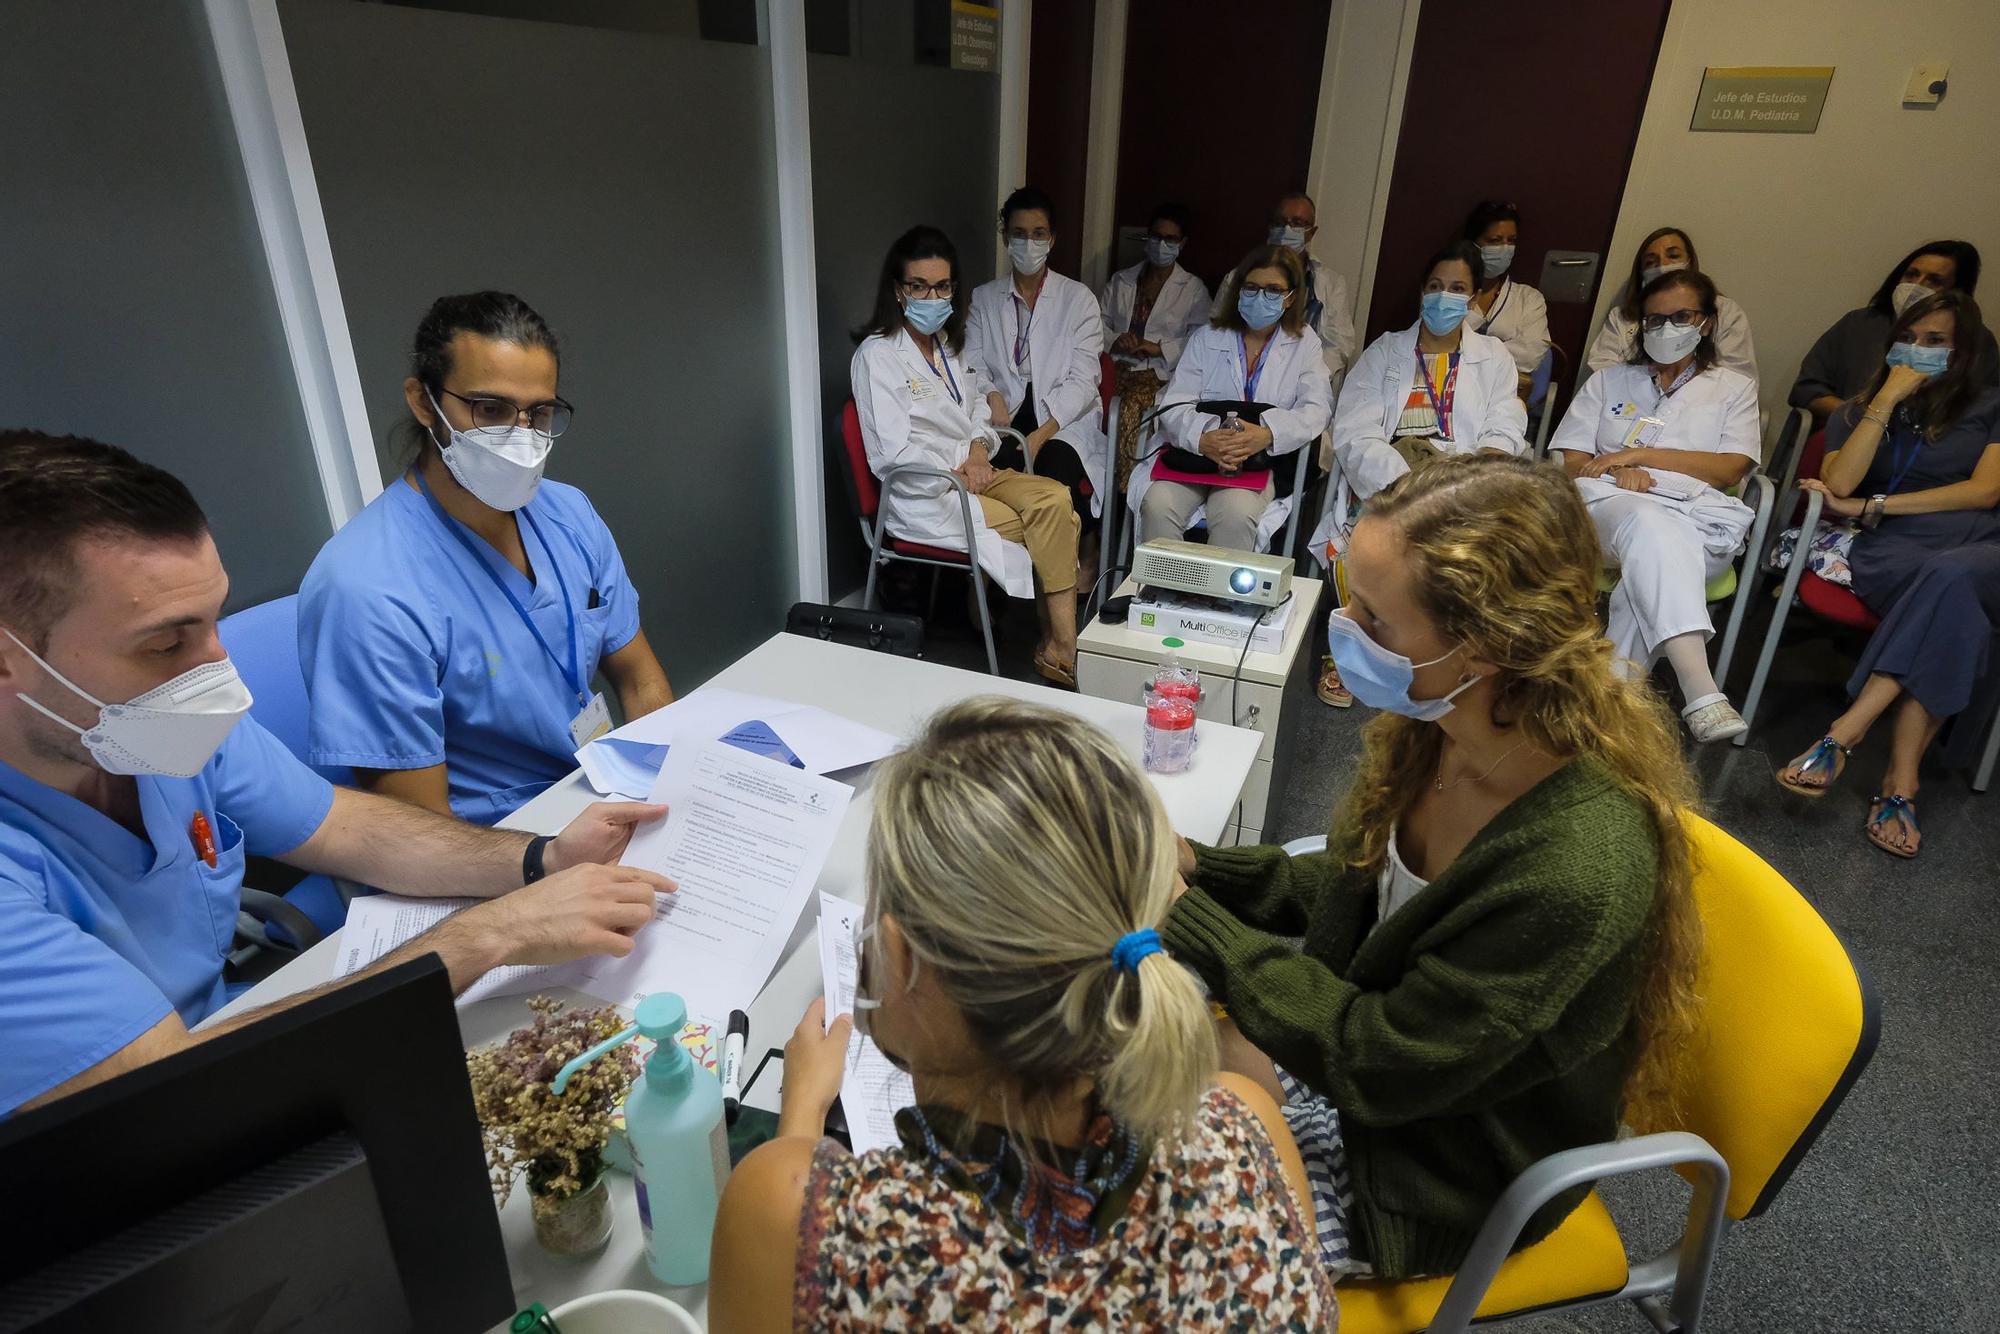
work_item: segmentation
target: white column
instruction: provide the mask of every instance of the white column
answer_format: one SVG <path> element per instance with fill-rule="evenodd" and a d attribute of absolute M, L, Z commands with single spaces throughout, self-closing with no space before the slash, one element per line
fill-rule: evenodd
<path fill-rule="evenodd" d="M 1082 257 L 1079 277 L 1093 292 L 1100 291 L 1110 275 L 1116 246 L 1115 202 L 1129 0 L 1099 0 L 1096 5 L 1085 165 L 1086 180 L 1081 222 Z"/>
<path fill-rule="evenodd" d="M 330 519 L 337 530 L 381 490 L 381 476 L 290 65 L 275 0 L 204 0 L 204 10 L 239 146 Z"/>
<path fill-rule="evenodd" d="M 779 239 L 782 280 L 792 474 L 793 523 L 799 599 L 824 603 L 828 598 L 824 482 L 824 448 L 821 416 L 816 277 L 804 0 L 768 0 L 769 45 L 771 54 Z"/>
<path fill-rule="evenodd" d="M 1027 134 L 1029 107 L 1030 36 L 1032 19 L 1031 0 L 997 0 L 1001 7 L 1000 53 L 1000 99 L 996 189 L 989 211 L 996 212 L 999 204 L 1009 192 L 1026 181 Z M 995 274 L 1008 273 L 1005 241 L 995 228 Z"/>
<path fill-rule="evenodd" d="M 1332 0 L 1307 187 L 1317 203 L 1319 231 L 1313 247 L 1319 258 L 1352 281 L 1356 329 L 1366 325 L 1414 46 L 1420 0 Z"/>

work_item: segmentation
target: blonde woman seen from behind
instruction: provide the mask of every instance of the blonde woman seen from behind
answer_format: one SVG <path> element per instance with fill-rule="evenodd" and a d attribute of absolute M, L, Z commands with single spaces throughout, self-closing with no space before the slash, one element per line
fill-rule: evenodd
<path fill-rule="evenodd" d="M 897 1115 L 901 1146 L 855 1157 L 819 1133 L 841 1079 L 851 1026 L 844 1017 L 826 1031 L 817 1001 L 788 1044 L 779 1137 L 747 1157 L 732 1178 L 718 1216 L 710 1294 L 717 1331 L 837 1330 L 944 1326 L 1334 1330 L 1338 1317 L 1330 1285 L 1311 1253 L 1304 1173 L 1279 1110 L 1251 1081 L 1217 1074 L 1215 1033 L 1197 980 L 1160 948 L 1156 932 L 1174 889 L 1175 840 L 1150 785 L 1108 737 L 1068 714 L 1001 699 L 973 699 L 942 712 L 876 775 L 859 992 L 866 1031 L 913 1078 L 918 1105 Z"/>
<path fill-rule="evenodd" d="M 1360 770 L 1335 814 L 1326 853 L 1289 858 L 1279 847 L 1184 848 L 1182 892 L 1162 933 L 1178 956 L 1203 975 L 1231 1015 L 1223 1065 L 1274 1083 L 1313 1181 L 1321 1252 L 1328 1265 L 1394 1279 L 1454 1272 L 1501 1191 L 1526 1167 L 1554 1152 L 1615 1137 L 1621 1121 L 1660 1125 L 1671 1100 L 1673 1063 L 1692 1022 L 1699 933 L 1683 814 L 1695 795 L 1668 713 L 1646 686 L 1617 676 L 1595 618 L 1596 535 L 1578 497 L 1559 472 L 1520 459 L 1450 457 L 1385 489 L 1363 510 L 1347 559 L 1351 599 L 1329 622 L 1336 659 L 1358 699 L 1385 712 L 1368 725 Z M 1535 1217 L 1519 1244 L 1537 1242 L 1583 1199 L 1578 1188 Z"/>

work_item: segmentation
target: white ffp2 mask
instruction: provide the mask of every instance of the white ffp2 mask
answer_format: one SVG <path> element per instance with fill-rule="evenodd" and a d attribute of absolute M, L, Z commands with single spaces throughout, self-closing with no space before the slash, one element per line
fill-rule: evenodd
<path fill-rule="evenodd" d="M 1642 342 L 1647 356 L 1659 365 L 1671 365 L 1692 353 L 1704 335 L 1700 324 L 1685 326 L 1669 324 L 1659 329 L 1644 331 Z"/>
<path fill-rule="evenodd" d="M 500 430 L 481 428 L 466 432 L 452 427 L 433 396 L 431 403 L 440 423 L 450 429 L 449 442 L 439 447 L 444 463 L 456 481 L 482 503 L 496 510 L 513 512 L 528 504 L 537 493 L 554 437 L 517 424 Z"/>
<path fill-rule="evenodd" d="M 202 664 L 125 703 L 105 703 L 76 686 L 10 631 L 1 629 L 59 684 L 100 709 L 96 723 L 83 729 L 22 692 L 21 701 L 66 729 L 78 733 L 95 762 L 109 774 L 190 777 L 200 772 L 251 706 L 253 697 L 228 658 Z"/>
<path fill-rule="evenodd" d="M 1895 315 L 1899 316 L 1916 302 L 1932 295 L 1932 289 L 1921 283 L 1903 282 L 1896 285 L 1892 293 L 1892 303 Z"/>
<path fill-rule="evenodd" d="M 1041 271 L 1045 266 L 1052 247 L 1052 240 L 1018 237 L 1009 239 L 1006 246 L 1012 267 L 1021 275 L 1032 275 Z"/>

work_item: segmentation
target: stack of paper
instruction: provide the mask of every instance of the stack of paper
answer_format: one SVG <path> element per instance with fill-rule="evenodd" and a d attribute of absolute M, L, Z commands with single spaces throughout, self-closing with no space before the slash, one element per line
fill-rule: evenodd
<path fill-rule="evenodd" d="M 766 983 L 819 876 L 853 791 L 846 785 L 715 741 L 675 746 L 648 796 L 669 806 L 667 818 L 637 831 L 622 861 L 667 875 L 678 883 L 678 892 L 656 896 L 654 921 L 641 931 L 627 957 L 597 956 L 555 966 L 502 967 L 483 975 L 461 998 L 461 1003 L 561 986 L 628 1007 L 649 992 L 672 991 L 684 997 L 690 1020 L 723 1032 L 730 1010 L 747 1008 Z M 357 971 L 475 900 L 409 898 L 387 894 L 357 898 L 350 909 L 337 968 L 340 977 Z"/>
<path fill-rule="evenodd" d="M 817 775 L 876 761 L 895 751 L 897 738 L 815 707 L 706 686 L 593 741 L 576 752 L 576 758 L 592 788 L 603 795 L 640 799 L 648 795 L 671 748 L 678 741 L 705 742 L 719 740 Z"/>
<path fill-rule="evenodd" d="M 898 1110 L 916 1104 L 912 1078 L 890 1062 L 877 1046 L 857 1029 L 851 1036 L 840 1096 L 854 1154 L 860 1155 L 874 1149 L 895 1147 L 899 1142 L 893 1119 Z M 828 1028 L 840 1015 L 853 1013 L 859 964 L 855 949 L 856 925 L 863 911 L 862 906 L 822 891 L 820 895 L 819 944 L 825 991 L 825 1012 Z"/>

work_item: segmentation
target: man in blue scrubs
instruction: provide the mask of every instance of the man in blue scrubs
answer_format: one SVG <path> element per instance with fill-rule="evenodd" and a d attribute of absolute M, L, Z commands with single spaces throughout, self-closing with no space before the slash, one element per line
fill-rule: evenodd
<path fill-rule="evenodd" d="M 404 394 L 417 453 L 411 466 L 324 546 L 301 586 L 299 638 L 311 705 L 309 760 L 318 765 L 351 767 L 359 786 L 483 824 L 497 822 L 575 767 L 574 752 L 611 724 L 607 701 L 591 686 L 600 669 L 629 719 L 672 702 L 668 679 L 640 628 L 638 601 L 611 533 L 581 490 L 542 477 L 554 440 L 567 429 L 572 409 L 558 394 L 557 339 L 535 311 L 511 293 L 481 292 L 437 299 L 419 326 Z"/>
<path fill-rule="evenodd" d="M 247 853 L 409 894 L 488 897 L 385 958 L 376 968 L 435 951 L 460 990 L 500 963 L 553 963 L 594 954 L 627 954 L 669 880 L 616 865 L 635 823 L 661 814 L 659 806 L 597 804 L 552 840 L 472 826 L 401 802 L 328 785 L 246 715 L 250 699 L 216 636 L 228 583 L 198 504 L 176 478 L 108 445 L 23 431 L 0 431 L 0 1054 L 0 1116 L 108 1078 L 257 1016 L 194 1035 L 188 1029 L 226 1001 L 223 961 L 231 942 Z"/>

